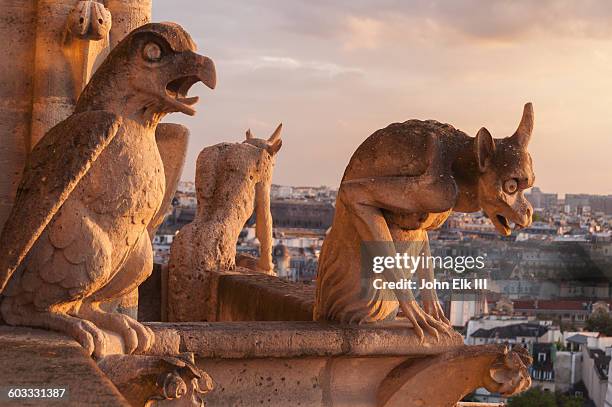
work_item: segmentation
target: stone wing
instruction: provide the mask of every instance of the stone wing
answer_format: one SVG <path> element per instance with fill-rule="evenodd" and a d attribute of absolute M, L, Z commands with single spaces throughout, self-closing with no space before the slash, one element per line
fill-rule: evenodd
<path fill-rule="evenodd" d="M 156 131 L 156 141 L 161 158 L 163 163 L 165 176 L 165 194 L 159 210 L 147 228 L 152 239 L 156 231 L 163 221 L 165 216 L 171 205 L 183 168 L 188 144 L 189 132 L 187 128 L 179 124 L 167 123 L 162 123 L 157 126 Z"/>
<path fill-rule="evenodd" d="M 16 197 L 11 213 L 0 236 L 0 293 L 2 292 L 11 276 L 26 256 L 40 235 L 93 163 L 112 140 L 120 129 L 122 122 L 120 117 L 105 111 L 88 111 L 72 115 L 48 131 L 31 152 Z"/>

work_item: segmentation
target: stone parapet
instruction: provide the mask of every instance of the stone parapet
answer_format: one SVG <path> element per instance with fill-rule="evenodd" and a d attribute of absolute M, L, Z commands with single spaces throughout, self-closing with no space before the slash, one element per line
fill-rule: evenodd
<path fill-rule="evenodd" d="M 421 344 L 416 336 L 412 335 L 412 328 L 397 326 L 386 327 L 373 325 L 364 326 L 329 324 L 310 321 L 267 321 L 251 322 L 238 322 L 194 323 L 146 323 L 156 334 L 156 342 L 150 353 L 158 354 L 186 352 L 193 352 L 198 358 L 220 358 L 224 359 L 265 358 L 331 357 L 344 356 L 431 356 L 451 350 L 463 345 L 459 336 L 451 337 L 442 336 L 439 342 L 427 341 Z"/>
<path fill-rule="evenodd" d="M 98 368 L 93 360 L 86 354 L 81 346 L 73 340 L 55 332 L 20 327 L 0 326 L 0 360 L 2 364 L 0 371 L 0 405 L 5 406 L 89 406 L 122 407 L 130 405 L 106 376 Z M 23 389 L 66 389 L 64 398 L 51 398 L 43 400 L 34 398 L 9 400 L 6 394 L 10 388 Z"/>
<path fill-rule="evenodd" d="M 200 296 L 192 300 L 198 303 L 199 314 L 209 315 L 208 321 L 312 321 L 315 295 L 315 285 L 281 280 L 277 277 L 257 272 L 241 267 L 236 267 L 235 271 L 223 272 L 207 272 L 207 285 L 201 288 L 209 292 L 200 292 Z M 168 321 L 168 269 L 166 265 L 155 264 L 152 275 L 139 287 L 139 302 L 138 319 L 142 321 Z"/>
<path fill-rule="evenodd" d="M 445 336 L 438 342 L 430 338 L 421 344 L 408 327 L 396 325 L 356 326 L 296 321 L 283 321 L 238 322 L 194 323 L 151 323 L 147 324 L 156 334 L 156 343 L 150 352 L 157 356 L 187 352 L 194 353 L 196 366 L 210 374 L 214 381 L 214 389 L 206 395 L 207 406 L 287 406 L 291 405 L 332 407 L 337 406 L 370 406 L 374 407 L 415 406 L 455 407 L 457 402 L 480 386 L 508 396 L 530 384 L 527 368 L 531 360 L 522 350 L 509 348 L 503 345 L 464 346 L 459 336 Z"/>

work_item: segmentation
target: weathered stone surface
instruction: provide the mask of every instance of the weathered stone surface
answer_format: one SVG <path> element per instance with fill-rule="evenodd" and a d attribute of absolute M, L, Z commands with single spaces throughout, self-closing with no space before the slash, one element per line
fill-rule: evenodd
<path fill-rule="evenodd" d="M 255 208 L 257 218 L 256 235 L 260 244 L 260 257 L 254 268 L 265 273 L 273 273 L 272 254 L 272 220 L 270 212 L 270 189 L 275 156 L 282 146 L 280 125 L 267 140 L 254 138 L 249 129 L 244 143 L 222 143 L 206 148 L 199 154 L 196 167 L 196 193 L 198 204 L 195 220 L 181 229 L 172 244 L 169 263 L 168 290 L 168 320 L 173 321 L 216 321 L 216 310 L 208 305 L 215 302 L 215 298 L 209 295 L 216 293 L 215 280 L 210 274 L 217 271 L 227 271 L 235 269 L 236 243 L 240 232 Z"/>
<path fill-rule="evenodd" d="M 187 33 L 175 23 L 146 24 L 134 31 L 118 44 L 97 71 L 79 98 L 75 113 L 49 131 L 31 153 L 11 215 L 0 237 L 0 290 L 2 297 L 0 311 L 7 324 L 32 326 L 61 331 L 75 338 L 91 354 L 100 357 L 106 354 L 108 339 L 104 330 L 116 333 L 122 338 L 126 353 L 141 352 L 152 346 L 153 334 L 130 316 L 105 311 L 100 305 L 134 292 L 152 269 L 152 252 L 148 228 L 164 202 L 165 190 L 164 162 L 158 150 L 155 129 L 166 113 L 177 112 L 194 115 L 192 106 L 198 99 L 185 97 L 191 85 L 200 80 L 213 89 L 216 81 L 214 65 L 210 59 L 195 53 L 195 45 Z"/>
<path fill-rule="evenodd" d="M 193 354 L 187 353 L 170 356 L 116 355 L 108 356 L 98 362 L 98 366 L 113 382 L 132 406 L 160 407 L 168 405 L 190 407 L 204 407 L 204 395 L 212 390 L 213 384 L 211 377 L 195 365 Z"/>
<path fill-rule="evenodd" d="M 511 394 L 530 385 L 527 368 L 531 361 L 525 350 L 517 349 L 511 350 L 504 345 L 466 346 L 459 339 L 446 337 L 439 343 L 421 343 L 408 327 L 394 327 L 372 324 L 362 326 L 331 324 L 312 322 L 155 323 L 147 324 L 160 337 L 179 337 L 181 352 L 194 352 L 197 366 L 207 371 L 215 380 L 215 389 L 206 396 L 207 406 L 306 406 L 321 407 L 344 406 L 385 407 L 393 405 L 451 407 L 464 395 L 482 386 L 492 391 Z M 161 351 L 155 345 L 152 350 L 159 355 Z M 423 394 L 427 397 L 422 404 Z"/>
<path fill-rule="evenodd" d="M 0 230 L 10 211 L 25 162 L 26 156 L 40 138 L 53 126 L 70 115 L 74 108 L 78 95 L 109 51 L 132 30 L 150 21 L 151 0 L 105 0 L 107 11 L 114 16 L 114 25 L 111 16 L 102 11 L 103 25 L 113 24 L 109 36 L 106 30 L 91 30 L 98 21 L 90 18 L 84 38 L 69 37 L 65 35 L 70 23 L 70 14 L 80 9 L 86 11 L 105 9 L 100 2 L 68 0 L 0 0 L 0 7 L 3 12 L 0 21 L 0 55 L 0 134 L 2 138 L 0 145 L 0 172 L 6 175 L 0 180 Z M 88 38 L 95 31 L 103 37 Z"/>
<path fill-rule="evenodd" d="M 3 392 L 12 387 L 19 388 L 55 388 L 66 387 L 68 395 L 66 399 L 43 402 L 33 399 L 8 402 L 4 394 L 0 395 L 0 404 L 4 406 L 109 406 L 130 406 L 115 387 L 77 343 L 71 339 L 57 333 L 29 328 L 0 326 L 0 360 L 2 364 L 0 371 L 0 381 Z"/>
<path fill-rule="evenodd" d="M 148 234 L 151 240 L 170 209 L 183 169 L 189 138 L 189 132 L 187 128 L 179 124 L 167 123 L 161 123 L 156 128 L 155 135 L 157 147 L 164 167 L 165 185 L 165 193 L 159 208 L 147 227 Z M 142 262 L 140 258 L 136 258 L 125 264 L 124 268 L 130 273 L 146 275 L 152 275 L 143 282 L 145 294 L 141 307 L 139 307 L 139 295 L 140 289 L 136 289 L 120 298 L 115 304 L 110 304 L 107 310 L 120 312 L 138 320 L 155 321 L 165 320 L 165 306 L 163 320 L 160 305 L 162 288 L 160 275 L 156 274 L 155 265 L 153 265 L 153 274 L 150 264 Z"/>
<path fill-rule="evenodd" d="M 36 5 L 34 1 L 12 0 L 0 0 L 0 7 L 2 14 L 0 21 L 0 171 L 3 175 L 0 179 L 0 230 L 10 212 L 19 181 L 21 177 L 27 153 L 26 145 L 29 138 L 32 106 L 32 92 L 34 77 L 34 64 Z"/>
<path fill-rule="evenodd" d="M 167 266 L 155 263 L 153 267 L 153 271 L 149 277 L 138 287 L 138 321 L 165 321 L 164 315 L 165 313 L 165 302 L 163 301 L 167 288 L 163 282 L 163 278 L 162 273 L 167 272 Z M 162 271 L 163 267 L 166 267 L 166 271 Z"/>
<path fill-rule="evenodd" d="M 217 291 L 217 321 L 311 321 L 314 304 L 314 294 L 315 286 L 284 281 L 274 276 L 250 272 L 240 274 L 216 273 L 218 278 Z"/>
<path fill-rule="evenodd" d="M 448 333 L 451 328 L 440 306 L 435 290 L 422 290 L 423 310 L 410 290 L 376 290 L 368 284 L 369 291 L 362 294 L 361 251 L 363 242 L 390 242 L 374 256 L 395 256 L 394 242 L 408 243 L 411 256 L 429 255 L 427 230 L 439 227 L 452 211 L 465 212 L 484 211 L 501 234 L 510 235 L 509 221 L 521 226 L 529 226 L 533 210 L 521 191 L 532 186 L 534 177 L 527 147 L 533 128 L 533 109 L 530 103 L 525 106 L 519 127 L 512 137 L 494 140 L 485 127 L 473 138 L 451 126 L 432 121 L 409 120 L 403 123 L 394 123 L 370 136 L 354 153 L 346 169 L 339 189 L 333 226 L 324 242 L 319 260 L 314 318 L 318 320 L 333 320 L 352 323 L 365 323 L 394 320 L 399 308 L 414 327 L 414 333 L 421 338 Z M 382 274 L 385 280 L 394 282 L 413 278 L 406 269 L 390 268 Z M 418 280 L 433 281 L 433 267 L 420 266 L 416 272 Z"/>
<path fill-rule="evenodd" d="M 314 305 L 315 285 L 282 280 L 276 277 L 240 267 L 236 267 L 232 272 L 209 272 L 209 283 L 206 287 L 210 292 L 201 292 L 200 295 L 209 299 L 207 303 L 201 305 L 207 314 L 214 315 L 214 320 L 219 321 L 311 321 Z M 139 287 L 138 321 L 167 321 L 167 265 L 155 264 L 151 276 Z"/>
<path fill-rule="evenodd" d="M 483 387 L 492 392 L 508 397 L 525 390 L 531 385 L 531 378 L 528 369 L 532 362 L 527 350 L 519 345 L 513 349 L 503 344 L 479 346 L 466 346 L 440 355 L 434 358 L 425 358 L 415 361 L 407 361 L 394 368 L 380 384 L 377 394 L 377 405 L 382 407 L 419 406 L 427 406 L 454 407 L 457 402 L 478 388 Z"/>
<path fill-rule="evenodd" d="M 399 324 L 392 326 L 374 324 L 365 326 L 330 324 L 310 321 L 306 322 L 261 321 L 257 322 L 171 323 L 146 323 L 157 335 L 161 334 L 180 338 L 180 352 L 194 352 L 196 357 L 234 359 L 288 357 L 333 356 L 349 355 L 354 356 L 409 355 L 418 356 L 438 354 L 464 344 L 460 337 L 441 336 L 439 342 L 430 341 L 422 343 L 412 334 L 411 326 Z M 162 354 L 156 342 L 151 350 L 151 354 Z M 168 338 L 168 342 L 176 343 L 176 339 L 172 340 Z"/>

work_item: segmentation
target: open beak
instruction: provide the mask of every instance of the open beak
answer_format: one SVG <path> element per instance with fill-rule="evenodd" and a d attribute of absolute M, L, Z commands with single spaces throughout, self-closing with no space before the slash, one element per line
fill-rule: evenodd
<path fill-rule="evenodd" d="M 517 219 L 517 217 L 513 217 L 513 219 L 510 219 L 500 214 L 496 214 L 494 217 L 489 216 L 493 224 L 500 234 L 505 236 L 509 236 L 513 229 L 517 230 L 525 228 L 529 226 L 531 222 Z"/>
<path fill-rule="evenodd" d="M 166 100 L 178 111 L 188 115 L 193 116 L 196 112 L 192 106 L 196 104 L 199 100 L 198 96 L 188 97 L 187 95 L 191 87 L 197 82 L 201 82 L 211 89 L 216 88 L 216 72 L 214 62 L 208 57 L 192 53 L 190 60 L 188 72 L 183 71 L 180 76 L 170 81 L 166 86 Z"/>
<path fill-rule="evenodd" d="M 509 236 L 511 233 L 512 229 L 510 223 L 507 218 L 502 215 L 498 214 L 491 218 L 491 219 L 494 225 L 500 234 L 504 235 L 505 236 Z"/>

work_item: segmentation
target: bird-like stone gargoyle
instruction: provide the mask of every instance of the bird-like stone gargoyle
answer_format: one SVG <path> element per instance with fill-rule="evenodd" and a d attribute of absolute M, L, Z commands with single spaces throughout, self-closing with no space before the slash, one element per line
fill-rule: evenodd
<path fill-rule="evenodd" d="M 376 255 L 395 256 L 394 244 L 407 241 L 416 255 L 430 256 L 427 231 L 439 227 L 453 211 L 462 212 L 484 211 L 500 234 L 510 235 L 512 223 L 520 227 L 529 226 L 532 218 L 532 208 L 522 192 L 533 185 L 532 161 L 527 149 L 533 127 L 533 106 L 529 103 L 525 105 L 519 128 L 511 137 L 496 139 L 483 127 L 473 138 L 449 125 L 433 121 L 411 120 L 391 125 L 374 133 L 362 143 L 353 155 L 345 171 L 336 202 L 336 212 L 331 230 L 324 242 L 319 261 L 314 319 L 353 323 L 364 323 L 394 320 L 400 308 L 422 341 L 426 332 L 439 339 L 440 332 L 454 336 L 434 290 L 421 290 L 424 309 L 419 306 L 410 290 L 374 290 L 370 284 L 363 291 L 361 249 L 369 242 L 387 242 Z M 406 269 L 388 268 L 383 275 L 386 280 L 395 282 L 412 278 Z M 416 271 L 419 280 L 433 281 L 433 267 L 419 267 Z"/>
<path fill-rule="evenodd" d="M 186 97 L 190 87 L 199 80 L 211 88 L 215 88 L 216 76 L 212 60 L 195 52 L 195 44 L 182 27 L 172 23 L 146 24 L 133 31 L 116 46 L 94 75 L 80 97 L 73 114 L 50 130 L 36 146 L 29 157 L 12 212 L 0 237 L 0 311 L 5 323 L 57 330 L 73 337 L 91 354 L 98 357 L 104 354 L 108 339 L 104 330 L 122 337 L 125 353 L 145 352 L 154 341 L 153 331 L 123 314 L 105 312 L 100 305 L 131 292 L 147 277 L 152 267 L 152 248 L 147 228 L 164 204 L 166 164 L 156 145 L 156 127 L 167 113 L 178 112 L 193 115 L 197 97 Z"/>

